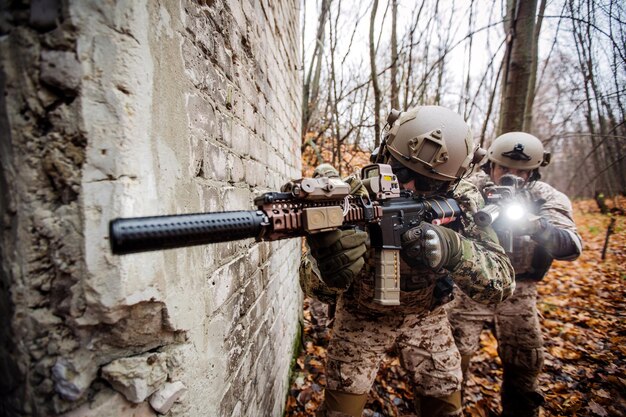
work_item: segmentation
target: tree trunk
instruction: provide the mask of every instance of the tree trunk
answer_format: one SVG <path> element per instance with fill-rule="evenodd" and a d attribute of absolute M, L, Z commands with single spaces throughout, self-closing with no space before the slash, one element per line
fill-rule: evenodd
<path fill-rule="evenodd" d="M 489 97 L 488 106 L 486 114 L 485 114 L 481 130 L 479 145 L 480 147 L 484 147 L 485 143 L 485 139 L 487 127 L 493 110 L 493 104 L 495 99 L 496 93 L 496 88 L 503 69 L 504 61 L 500 66 L 497 73 L 495 81 L 493 85 L 493 88 Z"/>
<path fill-rule="evenodd" d="M 523 129 L 526 100 L 529 90 L 529 83 L 532 66 L 532 48 L 537 4 L 537 0 L 509 0 L 507 8 L 508 38 L 507 50 L 505 54 L 505 69 L 502 87 L 502 98 L 498 134 L 514 131 L 519 131 Z"/>
<path fill-rule="evenodd" d="M 542 23 L 547 1 L 545 0 L 541 0 L 536 23 L 534 30 L 531 55 L 532 62 L 531 63 L 531 69 L 529 82 L 528 93 L 526 97 L 526 101 L 524 114 L 523 131 L 528 132 L 532 132 L 533 112 L 533 106 L 536 90 L 538 59 L 538 46 Z"/>
<path fill-rule="evenodd" d="M 330 55 L 330 66 L 329 70 L 330 80 L 329 102 L 331 105 L 331 115 L 333 151 L 333 166 L 337 169 L 340 177 L 342 174 L 341 133 L 340 117 L 338 103 L 337 80 L 335 58 L 337 43 L 338 21 L 341 10 L 341 0 L 339 0 L 337 15 L 333 25 L 333 19 L 329 14 L 329 33 Z"/>
<path fill-rule="evenodd" d="M 392 108 L 399 109 L 399 88 L 397 80 L 398 66 L 398 56 L 397 33 L 397 0 L 392 0 L 392 10 L 391 55 L 391 95 L 390 99 Z"/>
<path fill-rule="evenodd" d="M 371 77 L 374 94 L 374 118 L 375 140 L 375 146 L 377 149 L 380 145 L 381 130 L 380 123 L 381 92 L 378 83 L 376 64 L 376 49 L 374 39 L 374 31 L 375 21 L 378 4 L 378 0 L 374 0 L 372 8 L 370 23 L 369 33 L 370 49 L 369 47 L 370 57 Z"/>
<path fill-rule="evenodd" d="M 303 140 L 309 128 L 309 124 L 313 113 L 317 106 L 317 102 L 319 94 L 319 88 L 324 47 L 325 37 L 325 27 L 330 6 L 331 0 L 322 0 L 322 4 L 316 37 L 316 42 L 313 54 L 306 78 L 303 85 L 302 120 L 302 136 Z"/>

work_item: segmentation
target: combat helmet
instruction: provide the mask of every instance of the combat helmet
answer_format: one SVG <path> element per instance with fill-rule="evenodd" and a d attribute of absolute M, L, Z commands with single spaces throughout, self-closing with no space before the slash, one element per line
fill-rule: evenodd
<path fill-rule="evenodd" d="M 401 113 L 393 109 L 388 120 L 390 127 L 384 150 L 386 154 L 414 172 L 433 180 L 445 182 L 450 184 L 455 183 L 466 173 L 472 163 L 478 162 L 484 155 L 484 150 L 474 146 L 471 130 L 460 115 L 444 107 L 436 106 L 419 106 Z"/>
<path fill-rule="evenodd" d="M 523 132 L 509 132 L 497 137 L 488 149 L 487 154 L 488 160 L 492 162 L 507 168 L 523 170 L 535 170 L 540 167 L 548 165 L 550 161 L 550 152 L 545 152 L 542 142 L 536 137 L 530 134 Z"/>

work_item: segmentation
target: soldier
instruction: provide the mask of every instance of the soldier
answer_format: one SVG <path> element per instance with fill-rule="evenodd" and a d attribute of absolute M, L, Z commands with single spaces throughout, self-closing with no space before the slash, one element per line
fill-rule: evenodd
<path fill-rule="evenodd" d="M 306 238 L 313 259 L 305 257 L 301 265 L 302 286 L 314 293 L 330 295 L 330 300 L 337 298 L 336 316 L 327 355 L 325 400 L 317 415 L 322 416 L 361 416 L 371 386 L 385 352 L 395 344 L 399 350 L 401 363 L 411 376 L 415 389 L 415 407 L 420 416 L 462 416 L 460 391 L 462 379 L 460 356 L 454 341 L 443 304 L 449 300 L 453 281 L 472 299 L 484 303 L 497 303 L 509 296 L 514 288 L 512 267 L 504 251 L 497 243 L 497 237 L 491 228 L 479 228 L 473 221 L 472 215 L 484 202 L 476 187 L 461 179 L 472 163 L 479 160 L 469 127 L 458 114 L 439 106 L 422 106 L 389 118 L 390 132 L 378 155 L 378 160 L 390 164 L 402 187 L 418 196 L 444 195 L 455 198 L 464 211 L 459 219 L 446 227 L 423 223 L 403 234 L 400 268 L 400 306 L 387 306 L 374 303 L 374 271 L 373 255 L 367 246 L 367 233 L 355 229 L 320 233 Z M 353 177 L 350 181 L 355 193 L 360 193 L 362 184 Z"/>
<path fill-rule="evenodd" d="M 510 417 L 517 416 L 524 417 L 537 416 L 544 399 L 538 391 L 537 380 L 543 364 L 543 343 L 536 305 L 537 292 L 536 285 L 548 272 L 553 259 L 566 260 L 576 259 L 581 254 L 582 242 L 572 218 L 572 205 L 567 197 L 546 183 L 540 181 L 539 167 L 549 164 L 549 157 L 539 139 L 527 133 L 513 132 L 498 136 L 488 151 L 488 161 L 483 167 L 483 171 L 469 178 L 481 191 L 488 185 L 498 184 L 506 173 L 522 178 L 524 187 L 534 204 L 536 213 L 525 218 L 514 230 L 513 247 L 510 257 L 515 270 L 516 290 L 511 298 L 499 305 L 481 305 L 474 302 L 460 291 L 455 290 L 455 300 L 451 304 L 450 317 L 456 343 L 462 356 L 463 372 L 466 377 L 471 356 L 479 347 L 479 338 L 484 323 L 495 319 L 495 335 L 498 341 L 498 353 L 503 365 L 503 384 L 501 392 L 503 416 Z"/>

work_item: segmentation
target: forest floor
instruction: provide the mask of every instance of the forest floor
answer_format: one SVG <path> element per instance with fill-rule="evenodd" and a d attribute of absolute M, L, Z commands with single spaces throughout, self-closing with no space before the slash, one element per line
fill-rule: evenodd
<path fill-rule="evenodd" d="M 539 285 L 538 307 L 540 312 L 544 339 L 545 363 L 540 380 L 541 391 L 546 400 L 541 417 L 572 416 L 626 416 L 626 216 L 622 214 L 604 215 L 599 212 L 594 200 L 574 202 L 576 224 L 584 242 L 584 250 L 580 258 L 572 262 L 555 262 L 549 274 Z M 319 304 L 305 299 L 303 347 L 294 367 L 285 415 L 289 417 L 313 416 L 322 399 L 325 383 L 324 366 L 328 341 L 332 330 L 327 327 L 323 315 L 319 313 Z M 470 368 L 471 374 L 465 393 L 465 415 L 475 417 L 496 417 L 501 410 L 499 396 L 502 372 L 497 352 L 497 342 L 488 328 L 481 333 L 481 350 L 473 357 Z M 387 355 L 370 392 L 364 415 L 368 417 L 412 416 L 412 392 L 410 382 L 400 365 L 397 355 L 392 351 Z M 602 255 L 611 218 L 615 219 L 614 232 L 610 237 L 604 261 Z M 621 200 L 620 208 L 626 207 L 626 200 Z"/>

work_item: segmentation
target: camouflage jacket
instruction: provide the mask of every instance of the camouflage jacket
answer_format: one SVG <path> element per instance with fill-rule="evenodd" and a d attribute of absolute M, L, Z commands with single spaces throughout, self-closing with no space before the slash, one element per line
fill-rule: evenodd
<path fill-rule="evenodd" d="M 573 218 L 571 202 L 567 196 L 543 181 L 536 181 L 526 186 L 530 197 L 534 202 L 541 201 L 541 204 L 535 206 L 535 214 L 545 219 L 552 225 L 568 233 L 576 249 L 572 255 L 559 259 L 568 260 L 575 259 L 582 250 L 582 240 L 577 231 Z M 539 245 L 528 236 L 515 236 L 513 240 L 513 250 L 510 257 L 518 279 L 530 279 L 537 280 L 542 278 L 548 271 L 553 258 Z M 490 176 L 481 170 L 468 179 L 482 191 L 491 180 Z"/>
<path fill-rule="evenodd" d="M 512 266 L 505 252 L 497 242 L 497 236 L 491 228 L 480 228 L 473 222 L 473 214 L 484 205 L 483 197 L 474 185 L 466 181 L 461 181 L 451 193 L 462 209 L 462 215 L 451 227 L 461 235 L 463 253 L 462 260 L 454 269 L 435 272 L 426 267 L 411 267 L 402 260 L 400 269 L 401 283 L 400 306 L 389 307 L 380 305 L 374 302 L 374 251 L 370 250 L 366 255 L 366 264 L 348 290 L 343 295 L 344 303 L 376 313 L 419 313 L 428 311 L 436 306 L 435 288 L 439 279 L 449 276 L 456 285 L 475 301 L 486 304 L 497 303 L 511 295 L 514 289 L 514 278 Z M 315 272 L 314 260 L 309 256 L 304 256 L 301 266 L 301 285 L 307 294 L 317 296 L 321 301 L 330 302 L 338 293 L 325 287 Z"/>

